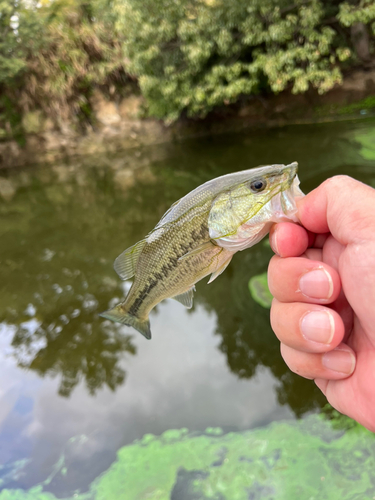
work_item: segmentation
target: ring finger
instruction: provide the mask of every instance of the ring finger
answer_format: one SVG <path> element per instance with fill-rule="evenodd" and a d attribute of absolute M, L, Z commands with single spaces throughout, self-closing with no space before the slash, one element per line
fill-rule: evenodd
<path fill-rule="evenodd" d="M 343 322 L 339 314 L 330 308 L 314 304 L 294 302 L 295 303 L 284 303 L 274 299 L 272 303 L 271 312 L 271 326 L 279 340 L 288 347 L 301 351 L 312 353 L 320 353 L 332 350 L 342 342 L 345 330 Z"/>

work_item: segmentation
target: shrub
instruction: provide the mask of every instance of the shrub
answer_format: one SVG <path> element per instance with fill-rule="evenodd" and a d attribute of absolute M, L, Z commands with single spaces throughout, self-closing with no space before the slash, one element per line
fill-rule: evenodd
<path fill-rule="evenodd" d="M 190 116 L 203 116 L 216 106 L 235 102 L 243 95 L 254 94 L 267 90 L 277 93 L 288 87 L 295 93 L 305 92 L 311 86 L 324 93 L 342 80 L 340 65 L 352 56 L 345 37 L 335 29 L 336 17 L 330 20 L 338 11 L 337 2 L 321 2 L 317 0 L 296 0 L 294 4 L 287 0 L 196 0 L 115 0 L 118 30 L 127 34 L 124 44 L 125 55 L 129 61 L 128 70 L 138 77 L 140 87 L 149 104 L 149 114 L 174 121 L 185 109 Z"/>
<path fill-rule="evenodd" d="M 76 116 L 84 121 L 91 120 L 90 95 L 96 86 L 109 95 L 123 95 L 138 84 L 146 100 L 149 114 L 170 122 L 183 115 L 203 117 L 215 107 L 236 102 L 244 96 L 270 92 L 277 93 L 289 88 L 294 93 L 306 92 L 311 86 L 323 93 L 342 81 L 342 68 L 371 60 L 375 33 L 375 5 L 373 0 L 326 0 L 222 0 L 0 0 L 0 125 L 13 129 L 13 135 L 20 129 L 21 117 L 26 110 L 41 109 L 57 121 Z"/>

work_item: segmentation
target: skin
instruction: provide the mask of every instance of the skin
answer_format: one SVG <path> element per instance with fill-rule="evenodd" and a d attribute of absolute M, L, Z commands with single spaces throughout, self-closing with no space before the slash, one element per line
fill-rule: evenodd
<path fill-rule="evenodd" d="M 270 290 L 274 297 L 271 312 L 271 325 L 281 344 L 281 353 L 288 367 L 294 372 L 308 379 L 313 379 L 333 407 L 375 432 L 375 190 L 347 176 L 336 176 L 326 181 L 313 191 L 297 202 L 301 224 L 281 223 L 274 225 L 270 233 L 271 246 L 276 254 L 270 261 L 268 274 Z"/>

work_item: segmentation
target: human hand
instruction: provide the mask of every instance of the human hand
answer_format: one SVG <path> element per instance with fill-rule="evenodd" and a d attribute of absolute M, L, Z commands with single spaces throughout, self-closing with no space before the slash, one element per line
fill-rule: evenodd
<path fill-rule="evenodd" d="M 274 298 L 271 310 L 271 325 L 281 344 L 281 353 L 286 363 L 292 371 L 308 379 L 313 379 L 333 407 L 354 419 L 369 429 L 375 432 L 375 190 L 349 177 L 338 176 L 327 180 L 316 189 L 297 202 L 301 226 L 287 222 L 274 225 L 270 234 L 270 244 L 276 255 L 271 259 L 268 272 L 269 287 Z"/>

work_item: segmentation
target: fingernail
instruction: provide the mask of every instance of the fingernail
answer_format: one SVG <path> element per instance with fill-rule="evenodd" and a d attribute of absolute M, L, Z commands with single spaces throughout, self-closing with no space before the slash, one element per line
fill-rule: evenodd
<path fill-rule="evenodd" d="M 306 296 L 310 298 L 321 299 L 327 299 L 331 297 L 333 293 L 333 284 L 332 279 L 329 273 L 323 269 L 315 269 L 305 274 L 300 278 L 299 285 L 300 291 Z"/>
<path fill-rule="evenodd" d="M 275 230 L 271 232 L 269 237 L 270 241 L 271 248 L 273 249 L 274 253 L 280 256 L 277 243 L 277 231 L 275 228 Z"/>
<path fill-rule="evenodd" d="M 313 311 L 308 313 L 302 318 L 301 322 L 300 327 L 302 334 L 307 340 L 325 344 L 329 344 L 332 340 L 334 335 L 334 320 L 331 314 L 327 311 Z"/>
<path fill-rule="evenodd" d="M 322 357 L 322 365 L 329 369 L 346 375 L 350 375 L 354 371 L 356 359 L 352 352 L 347 350 L 337 348 L 325 354 Z"/>

